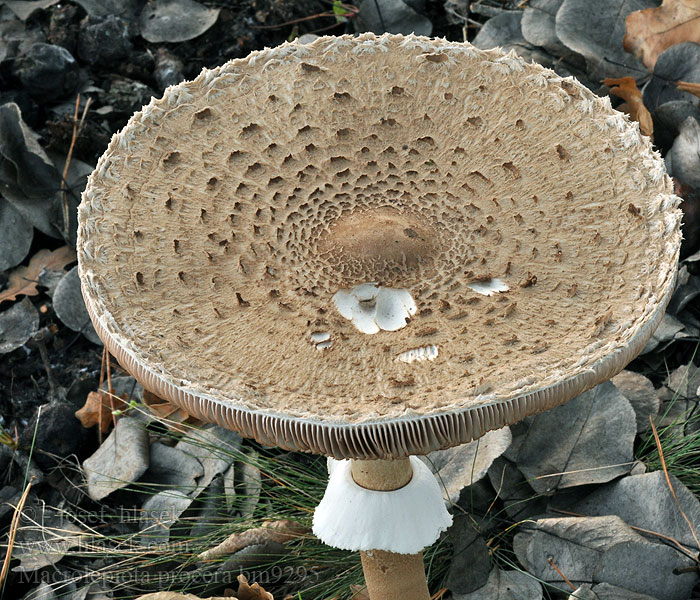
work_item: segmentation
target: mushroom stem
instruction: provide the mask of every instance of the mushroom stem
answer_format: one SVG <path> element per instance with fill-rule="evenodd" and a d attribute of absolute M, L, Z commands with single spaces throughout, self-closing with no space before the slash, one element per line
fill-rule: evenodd
<path fill-rule="evenodd" d="M 422 552 L 410 555 L 377 550 L 361 551 L 362 565 L 370 600 L 394 600 L 398 598 L 405 600 L 430 600 L 423 561 Z M 407 484 L 414 474 L 409 458 L 394 460 L 352 460 L 352 477 L 357 484 L 367 489 L 388 492 L 399 489 Z"/>
<path fill-rule="evenodd" d="M 413 468 L 408 457 L 394 460 L 351 460 L 352 478 L 362 488 L 379 491 L 393 491 L 401 488 L 410 482 L 413 476 Z"/>

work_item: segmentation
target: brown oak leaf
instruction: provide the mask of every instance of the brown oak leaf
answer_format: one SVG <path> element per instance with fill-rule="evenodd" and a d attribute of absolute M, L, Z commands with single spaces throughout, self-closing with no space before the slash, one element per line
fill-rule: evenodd
<path fill-rule="evenodd" d="M 247 578 L 242 574 L 237 577 L 239 585 L 238 590 L 235 597 L 239 600 L 274 600 L 274 596 L 263 588 L 257 583 L 255 583 L 251 586 L 248 582 Z"/>
<path fill-rule="evenodd" d="M 15 300 L 19 295 L 32 296 L 38 295 L 37 287 L 39 275 L 43 269 L 64 269 L 66 265 L 76 260 L 76 255 L 74 250 L 67 245 L 52 251 L 45 249 L 38 251 L 30 260 L 29 265 L 17 267 L 10 274 L 7 288 L 0 292 L 0 302 Z"/>
<path fill-rule="evenodd" d="M 277 521 L 265 521 L 261 526 L 232 534 L 217 546 L 198 555 L 198 560 L 212 560 L 228 554 L 232 554 L 248 546 L 263 544 L 270 542 L 284 543 L 308 533 L 309 529 L 297 522 L 285 519 Z"/>
<path fill-rule="evenodd" d="M 143 396 L 143 402 L 156 417 L 162 420 L 167 427 L 173 431 L 184 432 L 189 428 L 185 426 L 197 426 L 204 425 L 205 422 L 200 420 L 186 412 L 185 410 L 176 406 L 167 400 L 161 398 L 155 394 L 149 391 L 144 389 Z"/>
<path fill-rule="evenodd" d="M 696 0 L 663 0 L 661 6 L 632 12 L 626 17 L 626 32 L 623 42 L 624 49 L 639 58 L 646 68 L 652 71 L 660 54 L 670 46 L 685 42 L 691 42 L 700 43 L 700 2 Z"/>
<path fill-rule="evenodd" d="M 633 77 L 614 78 L 606 78 L 603 83 L 611 88 L 610 93 L 625 100 L 626 104 L 626 111 L 632 119 L 638 122 L 642 133 L 653 138 L 653 121 L 651 115 L 643 102 L 642 95 Z"/>
<path fill-rule="evenodd" d="M 88 393 L 86 401 L 83 407 L 74 413 L 79 420 L 84 428 L 90 428 L 97 424 L 101 433 L 105 433 L 109 431 L 113 418 L 113 410 L 122 410 L 129 405 L 125 399 L 111 395 L 106 392 L 93 392 Z"/>

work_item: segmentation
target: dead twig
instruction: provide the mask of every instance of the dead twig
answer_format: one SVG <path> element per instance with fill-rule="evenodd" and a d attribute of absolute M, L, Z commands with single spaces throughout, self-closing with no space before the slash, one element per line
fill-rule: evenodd
<path fill-rule="evenodd" d="M 98 387 L 99 400 L 98 413 L 98 423 L 101 424 L 103 415 L 103 397 L 102 399 L 103 392 L 102 388 L 104 380 L 105 364 L 107 351 L 105 346 L 103 349 L 101 360 L 101 365 L 99 382 Z M 98 425 L 98 438 L 101 446 L 103 442 L 102 431 L 102 427 Z"/>
<path fill-rule="evenodd" d="M 677 89 L 681 91 L 687 92 L 696 96 L 696 97 L 700 97 L 700 83 L 681 81 L 677 81 L 676 84 Z"/>
<path fill-rule="evenodd" d="M 0 587 L 2 586 L 7 575 L 10 563 L 17 532 L 19 527 L 19 523 L 22 512 L 32 486 L 32 481 L 30 480 L 27 484 L 23 493 L 15 509 L 10 528 L 6 554 L 0 574 Z"/>
<path fill-rule="evenodd" d="M 250 28 L 260 30 L 272 30 L 313 20 L 320 18 L 332 17 L 337 19 L 340 17 L 348 19 L 356 17 L 359 11 L 356 6 L 345 4 L 336 4 L 337 7 L 347 12 L 341 14 L 334 11 L 329 11 L 321 12 L 311 15 L 290 20 L 274 25 L 251 25 Z M 340 20 L 332 26 L 314 31 L 320 31 L 332 28 L 340 24 Z"/>
<path fill-rule="evenodd" d="M 573 584 L 563 573 L 556 565 L 551 557 L 548 557 L 548 561 L 550 565 L 557 573 L 565 583 L 571 587 L 571 589 L 575 591 L 577 588 Z"/>
<path fill-rule="evenodd" d="M 49 386 L 49 396 L 51 400 L 56 400 L 60 398 L 60 388 L 54 376 L 46 345 L 46 341 L 50 339 L 53 335 L 53 333 L 49 327 L 43 327 L 34 335 L 33 340 L 36 344 L 39 350 L 40 356 L 46 372 Z"/>
<path fill-rule="evenodd" d="M 98 423 L 103 424 L 103 413 L 104 397 L 105 393 L 103 387 L 106 371 L 107 385 L 107 394 L 109 398 L 111 413 L 112 411 L 112 423 L 116 428 L 116 417 L 114 413 L 115 409 L 114 402 L 114 391 L 112 386 L 111 373 L 110 355 L 107 349 L 103 348 L 98 389 L 99 402 L 98 407 Z M 100 445 L 103 441 L 102 424 L 98 428 Z"/>
<path fill-rule="evenodd" d="M 110 403 L 110 407 L 112 414 L 112 421 L 113 427 L 116 427 L 116 419 L 114 401 L 114 390 L 112 385 L 111 370 L 111 356 L 109 352 L 105 347 L 104 351 L 105 355 L 105 362 L 107 377 L 107 392 L 109 396 Z"/>
<path fill-rule="evenodd" d="M 679 541 L 672 537 L 655 531 L 628 524 L 628 525 L 632 530 L 652 536 L 657 537 L 673 545 L 682 553 L 689 558 L 695 561 L 700 565 L 700 561 L 696 555 L 688 548 L 682 545 Z M 566 510 L 553 508 L 552 511 L 556 513 L 562 514 L 575 517 L 586 517 L 589 515 L 585 515 Z"/>
<path fill-rule="evenodd" d="M 674 545 L 685 555 L 689 558 L 700 564 L 697 556 L 689 549 L 682 545 L 679 541 L 672 537 L 661 533 L 635 526 L 630 525 L 630 528 L 636 531 L 657 537 L 666 541 Z"/>
<path fill-rule="evenodd" d="M 82 115 L 78 121 L 78 117 L 80 104 L 80 94 L 77 94 L 73 118 L 73 128 L 71 141 L 66 158 L 62 175 L 61 188 L 63 216 L 63 231 L 64 239 L 69 240 L 70 224 L 70 214 L 68 202 L 67 187 L 67 181 L 68 173 L 72 156 L 77 139 L 82 129 L 87 112 L 91 103 L 92 99 L 88 97 L 85 104 Z"/>
<path fill-rule="evenodd" d="M 659 455 L 660 460 L 667 484 L 672 495 L 682 516 L 688 525 L 692 536 L 696 544 L 696 547 L 700 549 L 700 542 L 696 534 L 695 529 L 691 522 L 682 508 L 674 489 L 668 472 L 660 439 L 655 425 L 650 414 L 649 419 Z"/>

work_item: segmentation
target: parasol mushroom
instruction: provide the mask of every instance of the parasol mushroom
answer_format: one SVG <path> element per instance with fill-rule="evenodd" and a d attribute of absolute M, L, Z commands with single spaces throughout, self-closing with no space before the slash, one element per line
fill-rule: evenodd
<path fill-rule="evenodd" d="M 201 73 L 195 80 L 172 87 L 134 116 L 112 142 L 89 180 L 79 214 L 79 266 L 86 303 L 104 345 L 144 386 L 201 419 L 212 421 L 269 445 L 351 460 L 331 464 L 331 482 L 314 522 L 317 536 L 338 546 L 361 550 L 371 598 L 429 598 L 419 550 L 450 524 L 435 482 L 409 457 L 468 442 L 491 430 L 562 403 L 619 372 L 643 347 L 659 321 L 673 288 L 680 238 L 678 204 L 660 158 L 633 123 L 575 81 L 496 50 L 482 51 L 467 44 L 411 36 L 362 34 L 280 45 Z"/>

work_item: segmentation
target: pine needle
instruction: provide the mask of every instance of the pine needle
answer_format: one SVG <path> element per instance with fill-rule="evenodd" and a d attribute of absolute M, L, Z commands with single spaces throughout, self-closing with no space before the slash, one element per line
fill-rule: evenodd
<path fill-rule="evenodd" d="M 659 455 L 663 471 L 670 491 L 675 501 L 682 516 L 688 525 L 694 540 L 698 549 L 700 549 L 700 542 L 696 534 L 695 529 L 691 522 L 682 508 L 674 489 L 669 475 L 660 439 L 651 415 L 649 415 L 649 419 Z"/>

